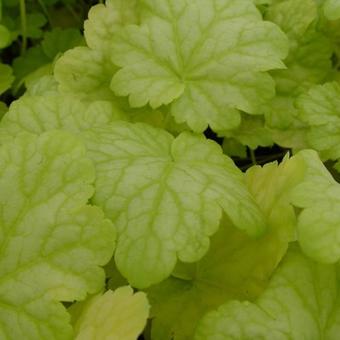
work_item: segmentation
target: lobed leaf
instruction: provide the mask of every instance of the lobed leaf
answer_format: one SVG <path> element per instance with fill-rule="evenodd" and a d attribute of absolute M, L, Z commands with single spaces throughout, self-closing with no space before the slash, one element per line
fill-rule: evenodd
<path fill-rule="evenodd" d="M 131 107 L 140 107 L 149 103 L 153 109 L 171 103 L 171 112 L 179 123 L 186 122 L 194 132 L 203 132 L 209 124 L 214 130 L 225 130 L 237 127 L 240 122 L 239 109 L 251 114 L 261 114 L 261 106 L 274 95 L 274 83 L 266 71 L 284 67 L 281 60 L 286 56 L 288 47 L 286 37 L 276 26 L 269 22 L 262 21 L 260 14 L 251 0 L 238 1 L 232 0 L 216 0 L 209 2 L 199 0 L 178 2 L 171 0 L 142 0 L 141 5 L 141 26 L 130 25 L 120 30 L 113 38 L 112 59 L 121 69 L 114 75 L 111 86 L 117 95 L 128 96 Z"/>
<path fill-rule="evenodd" d="M 69 339 L 73 336 L 68 315 L 60 301 L 71 301 L 85 299 L 87 293 L 96 293 L 104 286 L 104 272 L 100 267 L 110 260 L 113 251 L 115 240 L 115 230 L 99 208 L 87 205 L 87 201 L 93 194 L 94 169 L 92 163 L 85 155 L 85 149 L 79 141 L 67 133 L 55 131 L 43 134 L 39 137 L 27 134 L 17 138 L 14 142 L 3 145 L 0 149 L 0 226 L 0 339 Z"/>
<path fill-rule="evenodd" d="M 229 216 L 236 226 L 251 235 L 259 235 L 266 227 L 261 212 L 246 188 L 242 174 L 215 143 L 189 133 L 181 133 L 176 139 L 166 132 L 143 124 L 117 123 L 93 129 L 83 134 L 90 156 L 95 163 L 97 172 L 96 191 L 93 202 L 100 205 L 115 222 L 119 231 L 118 245 L 115 259 L 119 269 L 132 285 L 141 288 L 159 282 L 169 276 L 175 265 L 178 257 L 181 261 L 190 262 L 198 261 L 207 251 L 209 246 L 209 236 L 216 232 L 223 209 Z"/>
<path fill-rule="evenodd" d="M 259 296 L 268 283 L 269 279 L 286 252 L 290 241 L 294 239 L 296 219 L 293 207 L 289 203 L 289 192 L 300 181 L 304 174 L 304 163 L 299 159 L 295 158 L 287 159 L 280 165 L 272 163 L 262 167 L 253 167 L 247 171 L 246 177 L 247 185 L 267 219 L 268 229 L 266 233 L 260 237 L 254 239 L 234 227 L 228 218 L 224 217 L 218 231 L 212 238 L 208 253 L 198 262 L 190 265 L 179 263 L 170 278 L 155 286 L 150 287 L 147 291 L 152 307 L 152 324 L 151 335 L 152 339 L 166 339 L 184 340 L 193 338 L 195 328 L 200 318 L 207 312 L 221 305 L 231 299 L 249 299 L 253 300 Z"/>
<path fill-rule="evenodd" d="M 132 289 L 128 286 L 119 288 L 114 291 L 110 290 L 106 291 L 104 294 L 95 296 L 84 302 L 71 307 L 72 315 L 76 314 L 74 322 L 75 324 L 75 340 L 82 340 L 108 339 L 131 340 L 135 340 L 145 327 L 149 312 L 149 305 L 145 293 L 139 292 L 134 294 Z"/>
<path fill-rule="evenodd" d="M 218 310 L 208 313 L 200 323 L 195 336 L 195 340 L 258 339 L 291 339 L 295 340 L 306 339 L 322 339 L 333 340 L 337 339 L 338 334 L 335 334 L 333 327 L 340 327 L 337 323 L 339 316 L 339 302 L 337 298 L 339 293 L 334 266 L 318 264 L 302 256 L 298 249 L 292 247 L 270 282 L 269 286 L 255 303 L 247 301 L 231 301 L 222 306 Z"/>

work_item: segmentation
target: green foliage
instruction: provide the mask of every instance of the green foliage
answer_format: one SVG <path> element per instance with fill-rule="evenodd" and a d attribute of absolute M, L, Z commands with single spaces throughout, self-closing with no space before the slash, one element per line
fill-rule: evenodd
<path fill-rule="evenodd" d="M 145 293 L 140 292 L 133 294 L 132 288 L 127 286 L 119 288 L 115 291 L 109 290 L 102 295 L 93 296 L 89 301 L 72 305 L 69 310 L 73 318 L 73 322 L 75 326 L 75 340 L 109 339 L 134 340 L 140 334 L 145 326 L 149 312 L 149 305 Z"/>
<path fill-rule="evenodd" d="M 3 145 L 0 149 L 1 229 L 0 243 L 1 247 L 0 318 L 1 322 L 0 337 L 4 339 L 16 339 L 20 338 L 31 339 L 69 339 L 72 333 L 67 312 L 58 301 L 70 301 L 84 299 L 87 293 L 96 293 L 104 286 L 104 271 L 97 266 L 103 265 L 111 258 L 115 240 L 115 229 L 110 221 L 106 219 L 99 208 L 87 205 L 87 200 L 93 194 L 94 169 L 91 162 L 86 156 L 85 148 L 75 137 L 60 131 L 53 131 L 39 136 L 25 134 L 17 138 L 11 143 Z"/>
<path fill-rule="evenodd" d="M 338 338 L 337 325 L 339 318 L 339 292 L 335 267 L 328 265 L 317 264 L 303 256 L 296 247 L 292 247 L 269 283 L 268 287 L 255 303 L 233 300 L 223 305 L 216 311 L 212 312 L 205 316 L 198 328 L 194 340 L 235 339 L 252 339 L 256 338 L 267 339 L 325 339 L 334 340 Z"/>
<path fill-rule="evenodd" d="M 37 1 L 16 0 L 12 1 L 2 1 L 0 4 L 0 59 L 7 59 L 8 50 L 12 55 L 11 61 L 14 71 L 15 80 L 8 81 L 9 85 L 4 90 L 1 86 L 1 93 L 9 89 L 13 82 L 12 94 L 17 95 L 18 91 L 23 84 L 27 85 L 27 81 L 32 81 L 44 74 L 52 73 L 52 67 L 46 67 L 50 64 L 62 53 L 71 48 L 82 44 L 82 38 L 79 29 L 79 24 L 75 20 L 78 18 L 73 18 L 73 22 L 69 25 L 61 23 L 55 24 L 55 17 L 54 10 L 63 3 L 69 11 L 68 16 L 74 15 L 75 7 L 75 1 L 49 1 L 41 0 Z M 7 76 L 8 71 L 5 72 Z"/>
<path fill-rule="evenodd" d="M 137 0 L 78 1 L 70 0 L 5 0 L 0 6 L 0 339 L 155 340 L 338 339 L 340 332 L 339 276 L 340 250 L 340 88 L 340 1 L 326 0 Z"/>

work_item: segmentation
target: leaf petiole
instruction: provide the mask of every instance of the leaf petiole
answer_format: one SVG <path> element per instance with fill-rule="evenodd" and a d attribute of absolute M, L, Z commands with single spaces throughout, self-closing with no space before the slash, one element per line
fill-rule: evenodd
<path fill-rule="evenodd" d="M 249 148 L 249 149 L 251 160 L 254 166 L 255 164 L 256 166 L 257 162 L 255 153 L 253 149 Z"/>
<path fill-rule="evenodd" d="M 27 24 L 26 5 L 25 0 L 19 0 L 20 2 L 20 9 L 21 25 L 22 41 L 21 50 L 21 54 L 22 56 L 25 52 L 27 47 Z"/>

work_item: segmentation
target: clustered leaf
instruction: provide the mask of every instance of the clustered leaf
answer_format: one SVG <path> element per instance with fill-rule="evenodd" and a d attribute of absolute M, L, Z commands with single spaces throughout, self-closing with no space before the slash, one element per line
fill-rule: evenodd
<path fill-rule="evenodd" d="M 319 159 L 316 152 L 311 150 L 306 150 L 297 155 L 303 158 L 307 167 L 306 175 L 303 181 L 294 190 L 292 194 L 292 200 L 295 205 L 304 209 L 299 216 L 299 220 L 297 228 L 298 234 L 298 238 L 302 248 L 306 254 L 318 261 L 326 263 L 336 263 L 340 258 L 340 244 L 338 236 L 340 231 L 340 226 L 339 222 L 340 218 L 339 210 L 340 204 L 339 198 L 340 190 L 340 186 L 332 177 Z"/>
<path fill-rule="evenodd" d="M 108 123 L 117 118 L 114 113 L 112 108 L 107 102 L 99 101 L 86 105 L 76 98 L 56 93 L 52 93 L 48 96 L 24 96 L 17 101 L 13 102 L 6 115 L 0 123 L 0 143 L 8 140 L 23 132 L 27 132 L 35 134 L 42 134 L 43 132 L 55 129 L 62 129 L 74 133 L 78 133 L 81 131 Z"/>
<path fill-rule="evenodd" d="M 326 0 L 324 4 L 324 13 L 327 18 L 331 20 L 336 20 L 340 18 L 340 4 L 338 0 Z"/>
<path fill-rule="evenodd" d="M 141 107 L 148 103 L 154 108 L 171 103 L 171 112 L 178 123 L 186 122 L 193 131 L 200 132 L 207 128 L 208 124 L 215 130 L 223 130 L 237 127 L 240 122 L 239 109 L 251 114 L 259 114 L 262 103 L 273 96 L 274 85 L 271 78 L 264 71 L 283 67 L 281 60 L 287 55 L 287 42 L 285 36 L 271 23 L 262 21 L 259 13 L 251 1 L 212 1 L 208 2 L 198 1 L 184 1 L 178 2 L 170 0 L 152 1 L 144 0 L 141 4 L 141 26 L 128 26 L 117 33 L 113 41 L 112 48 L 112 56 L 114 63 L 121 67 L 112 80 L 112 88 L 117 95 L 128 96 L 131 107 Z"/>
<path fill-rule="evenodd" d="M 75 137 L 63 132 L 54 131 L 37 136 L 25 134 L 17 138 L 11 143 L 1 146 L 0 151 L 0 213 L 1 228 L 0 239 L 1 251 L 0 270 L 1 275 L 0 286 L 0 321 L 1 325 L 0 337 L 4 339 L 70 339 L 72 334 L 67 312 L 59 301 L 71 301 L 84 299 L 87 293 L 95 293 L 103 287 L 105 273 L 99 267 L 107 262 L 112 255 L 115 239 L 115 229 L 110 221 L 106 219 L 99 208 L 87 205 L 87 201 L 93 193 L 94 169 L 92 164 L 85 154 L 85 148 Z"/>
<path fill-rule="evenodd" d="M 179 263 L 170 278 L 155 286 L 151 287 L 147 291 L 152 307 L 151 314 L 153 318 L 152 339 L 172 339 L 181 340 L 193 338 L 196 326 L 202 316 L 209 311 L 219 306 L 224 302 L 234 298 L 243 299 L 255 299 L 267 285 L 270 277 L 285 254 L 289 244 L 294 238 L 296 219 L 293 207 L 289 203 L 288 192 L 303 178 L 305 167 L 300 158 L 287 159 L 280 165 L 273 163 L 263 167 L 254 167 L 249 170 L 246 175 L 247 186 L 262 209 L 268 223 L 268 231 L 263 235 L 255 239 L 238 230 L 225 215 L 218 231 L 212 238 L 210 247 L 206 256 L 196 263 L 190 264 Z"/>
<path fill-rule="evenodd" d="M 0 232 L 0 339 L 152 340 L 307 339 L 338 340 L 340 332 L 340 187 L 339 183 L 340 159 L 340 6 L 337 0 L 111 0 L 90 6 L 88 2 L 69 0 L 24 1 L 7 0 L 0 4 Z"/>
<path fill-rule="evenodd" d="M 340 103 L 340 88 L 339 84 L 335 82 L 331 82 L 311 88 L 307 93 L 303 94 L 298 98 L 297 105 L 299 109 L 299 114 L 302 120 L 308 124 L 307 139 L 310 146 L 320 152 L 323 158 L 327 159 L 338 160 L 340 157 L 337 147 L 340 139 L 340 112 L 338 104 Z M 339 168 L 338 162 L 335 167 Z"/>
<path fill-rule="evenodd" d="M 334 266 L 317 264 L 303 256 L 296 247 L 292 247 L 281 264 L 265 291 L 255 303 L 244 301 L 233 300 L 221 306 L 217 311 L 213 311 L 203 318 L 196 332 L 195 340 L 236 339 L 252 339 L 256 338 L 267 339 L 318 339 L 323 338 L 333 340 L 337 339 L 338 335 L 335 330 L 335 323 L 339 318 L 339 290 Z"/>
<path fill-rule="evenodd" d="M 108 216 L 114 220 L 119 232 L 119 236 L 115 258 L 119 269 L 133 286 L 143 288 L 160 281 L 169 276 L 176 263 L 177 257 L 186 262 L 195 262 L 207 252 L 209 245 L 209 236 L 217 231 L 223 208 L 236 226 L 253 236 L 258 235 L 265 230 L 266 226 L 258 207 L 245 187 L 241 173 L 215 143 L 186 132 L 175 138 L 166 132 L 146 125 L 118 122 L 113 124 L 88 131 L 84 136 L 89 153 L 95 164 L 97 173 L 96 192 L 93 201 L 102 207 Z"/>

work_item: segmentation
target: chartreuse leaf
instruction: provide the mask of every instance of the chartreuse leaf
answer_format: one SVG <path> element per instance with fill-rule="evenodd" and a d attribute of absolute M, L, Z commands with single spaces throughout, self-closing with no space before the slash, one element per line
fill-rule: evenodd
<path fill-rule="evenodd" d="M 330 20 L 336 20 L 340 18 L 340 1 L 338 0 L 325 0 L 324 7 L 324 13 L 326 17 Z"/>
<path fill-rule="evenodd" d="M 328 263 L 336 263 L 340 258 L 340 242 L 339 238 L 340 230 L 340 185 L 332 177 L 320 160 L 316 152 L 311 150 L 301 151 L 297 156 L 304 160 L 307 165 L 307 171 L 305 179 L 294 190 L 292 194 L 292 202 L 296 207 L 304 208 L 299 216 L 298 225 L 298 239 L 304 252 L 309 256 L 318 261 Z"/>
<path fill-rule="evenodd" d="M 139 292 L 134 294 L 131 287 L 128 286 L 119 288 L 114 291 L 110 290 L 106 291 L 104 294 L 95 296 L 84 302 L 76 304 L 69 309 L 74 316 L 75 340 L 81 340 L 110 339 L 125 340 L 136 340 L 138 336 L 144 328 L 149 314 L 149 304 L 145 293 Z"/>
<path fill-rule="evenodd" d="M 192 339 L 197 322 L 206 312 L 215 308 L 232 298 L 245 299 L 255 299 L 267 285 L 270 276 L 286 252 L 289 243 L 294 237 L 296 220 L 293 208 L 289 203 L 287 194 L 303 178 L 305 166 L 300 158 L 285 159 L 279 166 L 275 163 L 268 164 L 262 168 L 258 166 L 250 168 L 246 175 L 246 181 L 249 189 L 262 209 L 268 221 L 268 231 L 262 237 L 255 239 L 251 238 L 234 227 L 228 219 L 224 218 L 219 230 L 212 238 L 209 252 L 197 263 L 189 266 L 182 264 L 177 267 L 170 278 L 147 290 L 152 307 L 152 339 L 169 339 L 182 340 Z"/>
<path fill-rule="evenodd" d="M 67 51 L 56 63 L 54 72 L 56 79 L 60 85 L 60 90 L 65 93 L 74 93 L 87 100 L 94 100 L 103 99 L 115 102 L 116 98 L 110 88 L 110 82 L 117 68 L 112 62 L 111 57 L 111 41 L 116 31 L 121 29 L 122 25 L 131 24 L 135 23 L 137 15 L 134 10 L 136 4 L 136 0 L 107 0 L 105 5 L 101 4 L 92 7 L 89 12 L 89 17 L 84 24 L 85 36 L 88 47 L 80 47 Z"/>
<path fill-rule="evenodd" d="M 302 94 L 299 98 L 297 104 L 300 111 L 300 118 L 310 125 L 315 126 L 327 124 L 338 124 L 340 120 L 340 110 L 339 106 L 340 100 L 340 86 L 337 82 L 325 83 L 327 84 L 315 86 L 308 91 L 308 93 Z"/>
<path fill-rule="evenodd" d="M 90 8 L 88 15 L 88 20 L 85 21 L 84 26 L 84 33 L 87 44 L 91 49 L 103 52 L 105 55 L 109 56 L 113 35 L 123 26 L 129 24 L 134 24 L 138 23 L 137 6 L 137 0 L 109 0 L 104 4 L 99 4 Z"/>
<path fill-rule="evenodd" d="M 309 145 L 307 141 L 307 132 L 308 128 L 306 124 L 301 121 L 298 117 L 298 111 L 295 105 L 295 97 L 293 96 L 278 95 L 271 101 L 270 108 L 265 114 L 266 129 L 270 130 L 272 139 L 280 146 L 293 149 L 294 151 L 299 150 L 308 149 Z"/>
<path fill-rule="evenodd" d="M 0 147 L 0 228 L 0 339 L 26 339 L 30 340 L 43 339 L 72 339 L 72 333 L 68 313 L 59 301 L 71 301 L 84 299 L 87 293 L 94 294 L 102 288 L 104 283 L 104 271 L 98 267 L 107 263 L 112 255 L 115 241 L 115 230 L 111 222 L 105 219 L 102 212 L 99 208 L 87 205 L 88 200 L 94 192 L 93 183 L 95 176 L 93 165 L 85 155 L 85 148 L 78 140 L 67 133 L 59 131 L 47 132 L 39 137 L 27 134 L 20 136 L 13 142 Z"/>
<path fill-rule="evenodd" d="M 115 112 L 110 103 L 103 101 L 97 101 L 87 105 L 76 98 L 71 96 L 56 94 L 52 94 L 48 96 L 25 96 L 12 103 L 7 113 L 0 124 L 0 144 L 23 132 L 28 132 L 36 134 L 40 134 L 46 131 L 56 129 L 63 129 L 75 133 L 98 126 L 104 125 L 114 120 L 121 118 L 117 112 Z"/>
<path fill-rule="evenodd" d="M 110 82 L 114 73 L 116 68 L 100 51 L 94 50 L 84 46 L 81 46 L 67 51 L 62 57 L 58 59 L 55 65 L 54 72 L 55 77 L 59 85 L 59 90 L 63 93 L 71 93 L 76 95 L 83 99 L 92 100 L 113 100 L 116 98 L 110 88 Z"/>
<path fill-rule="evenodd" d="M 261 339 L 290 339 L 294 340 L 307 339 L 318 339 L 337 340 L 339 334 L 334 332 L 334 327 L 340 327 L 336 324 L 339 320 L 339 307 L 337 299 L 339 292 L 337 285 L 335 266 L 318 264 L 304 257 L 297 248 L 292 247 L 273 277 L 264 293 L 254 303 L 247 301 L 231 301 L 225 304 L 215 311 L 208 313 L 199 324 L 194 339 L 198 340 Z"/>
<path fill-rule="evenodd" d="M 266 14 L 266 18 L 271 20 L 281 27 L 282 30 L 292 39 L 298 39 L 303 36 L 311 24 L 317 17 L 317 6 L 316 1 L 312 0 L 299 0 L 295 1 L 291 0 L 284 0 L 282 1 L 273 1 L 270 6 Z"/>
<path fill-rule="evenodd" d="M 141 5 L 141 26 L 130 25 L 117 32 L 113 38 L 112 53 L 113 61 L 122 68 L 113 76 L 112 88 L 118 96 L 129 96 L 131 107 L 141 107 L 148 103 L 154 108 L 171 103 L 171 111 L 178 123 L 186 122 L 193 131 L 201 132 L 207 128 L 208 124 L 215 130 L 225 130 L 237 127 L 240 122 L 239 109 L 251 114 L 260 114 L 262 105 L 274 95 L 274 83 L 266 71 L 284 67 L 281 60 L 286 56 L 288 46 L 286 36 L 273 24 L 262 20 L 261 15 L 251 0 L 238 1 L 234 0 L 213 1 L 187 0 L 178 2 L 173 0 L 142 0 Z"/>
<path fill-rule="evenodd" d="M 182 133 L 176 138 L 163 130 L 154 128 L 145 124 L 134 124 L 122 122 L 116 122 L 105 127 L 92 129 L 84 134 L 90 157 L 95 161 L 97 174 L 96 189 L 93 202 L 100 205 L 115 222 L 119 231 L 118 246 L 115 257 L 118 268 L 129 281 L 131 285 L 141 288 L 147 287 L 168 277 L 176 264 L 177 258 L 185 262 L 193 262 L 198 260 L 207 252 L 209 245 L 209 236 L 216 232 L 223 211 L 225 211 L 237 227 L 254 236 L 261 234 L 267 228 L 261 212 L 245 186 L 243 176 L 230 159 L 223 154 L 219 146 L 201 136 L 196 136 L 189 133 Z"/>
<path fill-rule="evenodd" d="M 301 95 L 298 99 L 297 104 L 299 111 L 299 116 L 301 120 L 308 124 L 308 132 L 307 137 L 310 145 L 321 153 L 322 158 L 337 160 L 340 158 L 339 146 L 340 138 L 340 110 L 339 106 L 340 102 L 340 87 L 338 83 L 333 82 L 313 87 L 306 93 Z M 336 166 L 339 170 L 339 161 Z"/>
<path fill-rule="evenodd" d="M 332 66 L 331 59 L 333 51 L 333 46 L 330 40 L 318 27 L 315 23 L 318 18 L 318 7 L 316 1 L 312 0 L 285 0 L 273 2 L 266 14 L 266 19 L 275 22 L 286 33 L 289 38 L 290 48 L 289 54 L 285 61 L 287 68 L 283 70 L 274 70 L 272 73 L 277 84 L 277 90 L 280 95 L 290 96 L 295 95 L 312 85 L 324 81 L 329 74 Z"/>
<path fill-rule="evenodd" d="M 43 96 L 54 95 L 58 93 L 57 87 L 58 85 L 55 79 L 52 75 L 44 75 L 46 76 L 42 76 L 31 84 L 31 83 L 28 84 L 27 89 L 24 95 L 27 96 Z"/>
<path fill-rule="evenodd" d="M 334 51 L 334 47 L 330 39 L 324 32 L 320 25 L 317 24 L 319 16 L 319 11 L 317 1 L 311 0 L 285 0 L 281 1 L 274 1 L 266 12 L 265 18 L 274 22 L 286 33 L 289 38 L 290 49 L 289 54 L 285 61 L 287 68 L 283 70 L 275 70 L 271 72 L 276 82 L 277 95 L 265 111 L 266 122 L 268 126 L 274 129 L 272 136 L 275 142 L 281 145 L 297 149 L 305 148 L 306 144 L 305 127 L 297 116 L 294 102 L 299 94 L 306 91 L 312 85 L 324 82 L 332 71 L 332 66 L 331 57 Z"/>
<path fill-rule="evenodd" d="M 101 126 L 113 121 L 122 120 L 146 122 L 157 127 L 164 127 L 176 133 L 186 129 L 168 120 L 165 112 L 158 111 L 145 108 L 126 112 L 109 101 L 96 100 L 88 102 L 80 100 L 77 96 L 62 94 L 58 93 L 55 81 L 53 77 L 45 76 L 31 86 L 20 99 L 12 103 L 9 110 L 4 119 L 0 124 L 0 143 L 3 143 L 22 132 L 28 132 L 36 134 L 40 134 L 51 129 L 62 129 L 75 133 L 98 126 Z"/>

